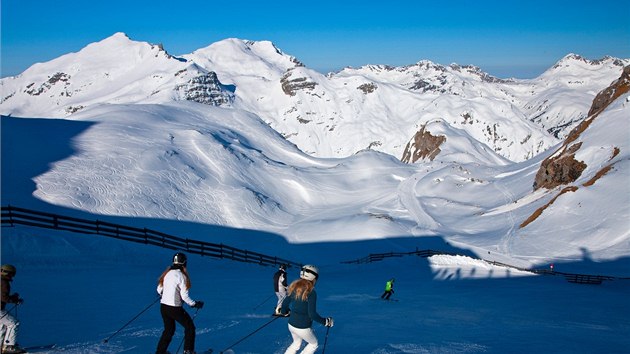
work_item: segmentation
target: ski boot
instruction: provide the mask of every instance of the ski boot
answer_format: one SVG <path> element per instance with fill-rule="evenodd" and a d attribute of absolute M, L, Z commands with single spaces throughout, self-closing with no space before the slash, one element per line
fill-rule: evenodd
<path fill-rule="evenodd" d="M 5 354 L 19 354 L 26 353 L 27 351 L 16 344 L 17 345 L 3 345 L 2 348 L 2 353 Z"/>

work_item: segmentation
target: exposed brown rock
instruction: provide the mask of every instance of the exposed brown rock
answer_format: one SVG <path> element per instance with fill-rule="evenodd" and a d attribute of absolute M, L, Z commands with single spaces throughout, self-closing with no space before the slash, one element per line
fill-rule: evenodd
<path fill-rule="evenodd" d="M 594 185 L 597 180 L 598 180 L 605 175 L 611 170 L 613 169 L 613 165 L 607 165 L 595 174 L 595 176 L 588 181 L 583 184 L 584 187 L 588 187 Z"/>
<path fill-rule="evenodd" d="M 541 215 L 542 215 L 543 211 L 551 205 L 563 194 L 569 192 L 574 192 L 578 190 L 578 187 L 572 186 L 568 187 L 566 187 L 556 195 L 553 199 L 543 206 L 539 208 L 528 218 L 522 223 L 521 223 L 519 227 L 523 228 L 529 224 L 534 221 Z"/>
<path fill-rule="evenodd" d="M 582 133 L 586 130 L 602 111 L 616 99 L 630 90 L 630 66 L 626 66 L 623 71 L 621 77 L 615 81 L 607 88 L 601 91 L 595 98 L 589 112 L 589 116 L 570 132 L 565 141 L 556 153 L 543 161 L 540 168 L 535 177 L 534 186 L 535 190 L 543 187 L 549 189 L 576 181 L 587 166 L 584 162 L 575 160 L 575 153 L 581 148 L 581 143 L 573 143 L 578 140 Z"/>
<path fill-rule="evenodd" d="M 407 144 L 402 156 L 401 161 L 407 163 L 414 163 L 421 159 L 427 158 L 432 161 L 441 151 L 440 147 L 446 140 L 446 136 L 433 136 L 430 132 L 425 130 L 426 124 L 421 127 L 421 128 Z"/>
<path fill-rule="evenodd" d="M 630 66 L 625 66 L 620 78 L 614 82 L 607 88 L 597 94 L 589 111 L 588 116 L 601 112 L 601 111 L 616 99 L 630 90 Z"/>
<path fill-rule="evenodd" d="M 536 175 L 534 185 L 534 189 L 544 188 L 551 189 L 557 186 L 571 183 L 578 179 L 587 166 L 584 162 L 578 161 L 575 158 L 575 152 L 580 149 L 581 143 L 577 143 L 567 148 L 566 145 L 564 151 L 551 157 L 546 159 L 542 162 L 541 166 Z"/>

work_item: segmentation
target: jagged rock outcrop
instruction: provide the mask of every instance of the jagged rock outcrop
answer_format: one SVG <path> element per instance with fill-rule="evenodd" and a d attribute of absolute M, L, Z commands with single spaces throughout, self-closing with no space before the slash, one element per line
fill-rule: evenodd
<path fill-rule="evenodd" d="M 579 178 L 587 166 L 584 162 L 575 160 L 575 155 L 583 143 L 576 141 L 580 136 L 606 107 L 616 99 L 630 90 L 630 66 L 626 66 L 623 71 L 621 77 L 615 81 L 607 88 L 598 93 L 593 102 L 587 118 L 571 131 L 561 148 L 554 154 L 543 161 L 539 170 L 536 175 L 534 183 L 534 190 L 541 188 L 545 188 L 549 189 L 574 182 Z"/>
<path fill-rule="evenodd" d="M 357 87 L 357 89 L 362 91 L 364 94 L 368 94 L 373 92 L 377 89 L 377 85 L 373 83 L 366 83 Z"/>
<path fill-rule="evenodd" d="M 302 90 L 312 90 L 316 87 L 317 83 L 310 81 L 305 77 L 299 77 L 293 78 L 294 70 L 292 68 L 287 71 L 281 79 L 281 83 L 283 92 L 289 96 L 295 96 L 297 91 Z"/>
<path fill-rule="evenodd" d="M 435 136 L 426 130 L 426 124 L 421 127 L 421 128 L 407 144 L 405 147 L 401 161 L 405 163 L 414 163 L 419 160 L 427 158 L 432 161 L 441 151 L 440 147 L 446 140 L 446 136 Z"/>
<path fill-rule="evenodd" d="M 551 157 L 544 160 L 539 170 L 536 175 L 534 185 L 534 189 L 544 188 L 551 189 L 559 185 L 563 185 L 571 183 L 578 179 L 587 166 L 584 162 L 575 160 L 575 154 L 581 146 L 581 142 L 570 146 L 564 145 L 562 150 Z"/>
<path fill-rule="evenodd" d="M 212 72 L 207 73 L 207 74 L 194 77 L 185 84 L 179 85 L 174 89 L 180 93 L 180 94 L 183 99 L 213 106 L 219 106 L 227 104 L 233 101 L 233 93 L 228 90 L 227 87 L 221 84 L 218 79 L 216 73 Z"/>
<path fill-rule="evenodd" d="M 64 86 L 64 91 L 61 92 L 61 96 L 72 96 L 65 88 L 69 85 L 70 75 L 62 72 L 57 72 L 48 78 L 48 80 L 44 82 L 40 85 L 36 87 L 35 83 L 28 84 L 24 92 L 32 96 L 37 96 L 42 94 L 46 92 L 50 89 L 55 85 L 62 82 Z"/>
<path fill-rule="evenodd" d="M 626 92 L 630 91 L 630 66 L 625 66 L 620 78 L 611 84 L 611 86 L 605 89 L 596 95 L 590 110 L 589 109 L 588 116 L 590 116 L 600 112 L 612 102 L 620 96 Z"/>

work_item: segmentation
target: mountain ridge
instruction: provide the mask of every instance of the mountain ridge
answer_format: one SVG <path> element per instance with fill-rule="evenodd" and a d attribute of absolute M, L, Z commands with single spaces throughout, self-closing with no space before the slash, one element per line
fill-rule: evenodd
<path fill-rule="evenodd" d="M 18 76 L 2 79 L 3 97 L 0 106 L 0 114 L 17 116 L 66 117 L 91 105 L 105 103 L 162 103 L 180 100 L 191 100 L 212 105 L 235 105 L 258 115 L 276 130 L 309 154 L 322 157 L 344 157 L 367 148 L 385 152 L 402 159 L 405 146 L 421 127 L 436 119 L 443 120 L 454 128 L 461 129 L 505 158 L 521 162 L 538 154 L 555 144 L 586 117 L 587 108 L 583 103 L 610 82 L 616 66 L 630 61 L 607 57 L 598 61 L 589 61 L 575 54 L 569 54 L 538 78 L 532 80 L 498 79 L 473 66 L 441 65 L 425 60 L 403 67 L 371 65 L 324 75 L 307 68 L 296 58 L 284 53 L 270 41 L 251 41 L 232 38 L 217 42 L 186 55 L 172 56 L 159 45 L 133 41 L 126 34 L 119 32 L 99 42 L 90 44 L 78 52 L 65 55 L 46 63 L 36 64 Z M 582 70 L 597 79 L 594 83 L 572 81 L 567 74 L 576 64 L 603 67 L 594 74 Z M 563 94 L 574 101 L 573 109 L 569 112 Z M 567 93 L 567 84 L 578 87 Z M 575 95 L 585 99 L 573 100 Z"/>

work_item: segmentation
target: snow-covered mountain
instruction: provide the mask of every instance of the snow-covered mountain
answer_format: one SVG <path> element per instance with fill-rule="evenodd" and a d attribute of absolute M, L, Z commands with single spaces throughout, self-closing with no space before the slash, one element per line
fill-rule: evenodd
<path fill-rule="evenodd" d="M 605 58 L 597 61 L 590 61 L 573 54 L 568 55 L 538 78 L 531 80 L 504 80 L 493 77 L 472 66 L 441 65 L 426 61 L 403 67 L 372 65 L 325 75 L 304 67 L 297 59 L 284 53 L 270 42 L 257 42 L 227 39 L 180 57 L 171 56 L 159 45 L 133 41 L 121 32 L 111 37 L 46 63 L 37 64 L 15 77 L 3 78 L 0 112 L 5 115 L 35 117 L 65 117 L 94 105 L 118 103 L 164 103 L 181 100 L 191 100 L 212 105 L 232 106 L 254 113 L 306 153 L 320 157 L 345 157 L 364 149 L 382 151 L 400 159 L 409 152 L 404 149 L 420 131 L 430 132 L 433 126 L 448 126 L 447 130 L 458 131 L 487 146 L 505 159 L 518 162 L 531 158 L 558 143 L 574 127 L 584 119 L 594 95 L 619 76 L 628 59 Z"/>
<path fill-rule="evenodd" d="M 232 98 L 232 88 L 221 85 L 214 74 L 184 59 L 174 57 L 167 53 L 161 46 L 132 41 L 124 33 L 118 33 L 97 43 L 90 44 L 78 52 L 65 55 L 51 61 L 34 65 L 16 77 L 2 79 L 2 114 L 17 116 L 44 117 L 64 117 L 91 106 L 105 103 L 112 104 L 137 103 L 159 103 L 185 99 L 213 105 L 227 104 Z"/>
<path fill-rule="evenodd" d="M 173 57 L 157 46 L 135 42 L 120 33 L 75 53 L 33 67 L 17 77 L 3 79 L 2 115 L 65 119 L 44 124 L 39 119 L 2 118 L 2 203 L 19 205 L 32 195 L 50 204 L 101 214 L 183 220 L 275 232 L 294 243 L 437 235 L 465 248 L 532 265 L 558 258 L 583 259 L 586 249 L 591 259 L 611 259 L 630 255 L 629 206 L 628 200 L 630 108 L 628 92 L 613 87 L 623 87 L 623 60 L 608 58 L 596 63 L 570 55 L 538 79 L 521 81 L 492 78 L 475 67 L 443 66 L 424 61 L 404 68 L 371 66 L 324 75 L 309 69 L 268 42 L 247 42 L 230 38 L 182 57 Z M 11 173 L 30 159 L 19 152 L 37 150 L 38 141 L 29 135 L 44 127 L 57 132 L 62 123 L 78 127 L 68 144 L 74 151 L 60 153 L 61 158 L 40 163 L 50 167 L 31 176 L 36 185 L 34 191 L 13 180 Z M 569 150 L 581 169 L 559 184 L 540 187 L 549 170 L 572 170 L 553 158 Z M 588 112 L 599 91 L 616 93 L 599 99 L 596 112 Z M 546 130 L 557 126 L 569 138 L 561 141 Z M 69 115 L 67 107 L 81 107 Z"/>

